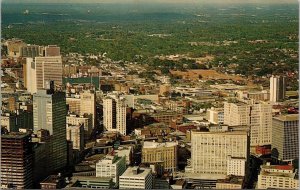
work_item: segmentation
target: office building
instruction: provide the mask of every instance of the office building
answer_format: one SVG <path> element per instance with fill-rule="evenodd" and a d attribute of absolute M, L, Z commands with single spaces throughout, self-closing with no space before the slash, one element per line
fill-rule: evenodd
<path fill-rule="evenodd" d="M 270 79 L 270 101 L 272 102 L 276 102 L 283 101 L 285 98 L 286 90 L 286 86 L 285 77 L 281 76 L 272 76 Z"/>
<path fill-rule="evenodd" d="M 66 104 L 65 93 L 56 91 L 54 91 L 54 85 L 52 81 L 49 90 L 38 90 L 38 92 L 33 95 L 33 100 L 34 132 L 37 133 L 40 129 L 48 130 L 50 135 L 50 152 L 49 157 L 50 163 L 47 164 L 52 170 L 56 170 L 65 167 L 67 162 L 67 152 L 66 129 L 66 115 L 67 111 L 66 108 Z"/>
<path fill-rule="evenodd" d="M 177 160 L 178 156 L 177 153 L 177 149 L 178 143 L 176 142 L 165 142 L 161 143 L 157 142 L 153 142 L 145 141 L 142 150 L 142 162 L 145 163 L 163 163 L 164 169 L 170 171 L 176 171 L 177 167 Z"/>
<path fill-rule="evenodd" d="M 121 135 L 126 135 L 126 106 L 125 101 L 126 100 L 121 97 L 115 96 L 117 97 L 106 97 L 103 101 L 103 119 L 104 129 L 107 131 L 118 131 Z"/>
<path fill-rule="evenodd" d="M 296 173 L 292 165 L 270 165 L 270 163 L 265 164 L 267 165 L 262 165 L 261 168 L 260 173 L 258 176 L 257 189 L 299 189 L 299 181 L 296 176 Z"/>
<path fill-rule="evenodd" d="M 90 114 L 85 114 L 80 116 L 73 114 L 68 114 L 66 118 L 66 123 L 70 125 L 83 125 L 84 131 L 84 138 L 87 139 L 89 138 L 92 132 L 92 115 Z"/>
<path fill-rule="evenodd" d="M 5 128 L 8 132 L 17 132 L 18 130 L 16 120 L 17 120 L 16 118 L 16 114 L 14 113 L 5 112 L 1 114 L 1 128 Z"/>
<path fill-rule="evenodd" d="M 14 39 L 6 41 L 7 50 L 9 58 L 10 57 L 11 57 L 15 58 L 20 57 L 20 47 L 26 46 L 26 42 L 25 44 L 22 40 L 17 39 Z"/>
<path fill-rule="evenodd" d="M 40 53 L 39 54 L 40 47 L 37 45 L 28 45 L 27 43 L 27 46 L 24 46 L 20 47 L 20 56 L 23 57 L 29 57 L 33 58 L 38 57 Z"/>
<path fill-rule="evenodd" d="M 226 179 L 221 179 L 217 180 L 216 185 L 216 189 L 243 189 L 243 177 L 233 176 L 227 176 Z"/>
<path fill-rule="evenodd" d="M 224 109 L 222 108 L 214 108 L 212 107 L 211 109 L 207 110 L 207 119 L 210 123 L 215 124 L 223 124 L 224 122 Z"/>
<path fill-rule="evenodd" d="M 5 135 L 1 135 L 1 189 L 11 188 L 24 189 L 28 189 L 33 188 L 33 156 L 31 140 L 31 135 L 22 133 L 10 133 Z"/>
<path fill-rule="evenodd" d="M 191 172 L 204 177 L 208 175 L 213 178 L 218 179 L 225 179 L 228 171 L 229 164 L 234 163 L 229 160 L 228 162 L 228 157 L 245 159 L 247 161 L 249 154 L 249 136 L 247 130 L 234 130 L 232 129 L 224 130 L 222 126 L 222 129 L 218 130 L 209 131 L 205 129 L 201 129 L 200 131 L 192 131 L 191 138 Z M 237 170 L 237 172 L 242 171 L 244 168 L 240 165 Z"/>
<path fill-rule="evenodd" d="M 68 97 L 66 98 L 66 102 L 68 106 L 68 111 L 72 114 L 81 115 L 80 113 L 81 103 L 80 96 L 78 95 L 73 96 L 75 97 Z"/>
<path fill-rule="evenodd" d="M 265 102 L 256 102 L 252 101 L 247 103 L 238 101 L 239 102 L 234 102 L 230 103 L 226 102 L 224 104 L 224 124 L 231 126 L 239 126 L 243 125 L 250 126 L 251 146 L 255 146 L 259 145 L 259 146 L 271 144 L 272 140 L 272 134 L 271 136 L 272 126 L 272 104 Z"/>
<path fill-rule="evenodd" d="M 67 123 L 66 130 L 66 138 L 67 140 L 72 142 L 72 147 L 74 150 L 78 150 L 80 151 L 84 150 L 84 130 L 83 125 L 68 125 Z"/>
<path fill-rule="evenodd" d="M 45 52 L 45 57 L 51 57 L 60 56 L 60 47 L 59 47 L 55 45 L 49 45 L 45 47 L 44 46 Z"/>
<path fill-rule="evenodd" d="M 55 85 L 62 85 L 62 57 L 60 56 L 55 56 L 51 57 L 36 57 L 35 59 L 35 63 L 36 83 L 36 87 L 38 90 L 41 89 L 45 89 L 49 85 L 49 81 L 54 81 Z"/>
<path fill-rule="evenodd" d="M 294 159 L 299 158 L 299 115 L 297 114 L 292 114 L 288 115 L 281 115 L 273 118 L 272 135 L 272 157 L 273 157 L 280 160 L 290 160 Z"/>
<path fill-rule="evenodd" d="M 149 168 L 131 167 L 129 167 L 120 177 L 119 189 L 152 189 L 153 185 L 153 179 L 151 171 L 153 171 Z"/>
<path fill-rule="evenodd" d="M 245 176 L 246 170 L 246 162 L 247 162 L 246 158 L 242 157 L 236 157 L 228 156 L 227 161 L 227 175 L 230 176 L 230 175 L 237 176 Z"/>
<path fill-rule="evenodd" d="M 101 160 L 99 160 L 96 164 L 96 177 L 106 177 L 113 178 L 113 182 L 115 183 L 115 187 L 118 187 L 119 185 L 119 177 L 125 172 L 126 168 L 126 163 L 125 156 L 121 157 L 118 156 L 113 153 L 107 155 Z"/>

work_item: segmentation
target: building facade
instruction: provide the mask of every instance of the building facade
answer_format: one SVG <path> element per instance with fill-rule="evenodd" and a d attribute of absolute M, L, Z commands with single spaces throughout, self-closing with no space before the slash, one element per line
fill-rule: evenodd
<path fill-rule="evenodd" d="M 257 189 L 299 189 L 299 181 L 296 177 L 296 173 L 294 170 L 293 166 L 289 165 L 270 165 L 268 162 L 267 165 L 263 165 L 262 164 L 260 173 L 258 176 Z"/>
<path fill-rule="evenodd" d="M 68 141 L 72 141 L 72 143 L 73 149 L 81 151 L 84 150 L 84 130 L 83 125 L 68 125 L 67 123 L 66 130 L 66 138 Z"/>
<path fill-rule="evenodd" d="M 67 152 L 66 129 L 66 115 L 67 111 L 66 108 L 66 104 L 65 93 L 61 92 L 54 92 L 53 85 L 50 90 L 40 90 L 33 95 L 33 113 L 34 133 L 42 129 L 49 131 L 50 137 L 49 160 L 52 162 L 48 164 L 51 169 L 56 170 L 65 167 L 67 162 Z"/>
<path fill-rule="evenodd" d="M 270 101 L 272 102 L 276 102 L 283 101 L 285 98 L 286 90 L 286 86 L 285 77 L 281 76 L 272 76 L 270 79 Z"/>
<path fill-rule="evenodd" d="M 6 135 L 1 135 L 1 189 L 11 188 L 24 189 L 29 189 L 33 188 L 33 154 L 31 142 L 31 134 L 15 133 L 10 133 Z"/>
<path fill-rule="evenodd" d="M 250 126 L 251 146 L 255 146 L 259 145 L 259 146 L 271 144 L 272 140 L 272 134 L 271 136 L 272 126 L 272 104 L 265 102 L 257 102 L 252 101 L 248 102 L 236 102 L 232 103 L 224 102 L 224 124 L 231 126 L 239 126 L 243 125 Z"/>
<path fill-rule="evenodd" d="M 176 171 L 177 167 L 177 160 L 178 156 L 177 153 L 177 149 L 178 143 L 176 142 L 167 142 L 163 143 L 155 142 L 151 142 L 145 141 L 142 150 L 142 162 L 145 163 L 163 163 L 164 169 L 167 170 L 172 171 Z"/>
<path fill-rule="evenodd" d="M 122 135 L 126 135 L 126 108 L 125 99 L 118 97 L 108 97 L 103 100 L 103 121 L 104 127 L 106 131 L 117 131 L 121 133 Z"/>
<path fill-rule="evenodd" d="M 120 177 L 120 181 L 119 185 L 120 189 L 152 189 L 153 185 L 153 177 L 151 171 L 153 171 L 149 168 L 131 167 L 129 167 Z"/>
<path fill-rule="evenodd" d="M 207 131 L 192 131 L 191 140 L 191 165 L 192 173 L 201 174 L 208 174 L 212 176 L 217 175 L 224 177 L 227 175 L 228 165 L 230 162 L 230 160 L 228 164 L 228 156 L 246 159 L 247 161 L 249 153 L 249 136 L 247 131 L 215 131 L 211 132 Z M 242 170 L 241 168 L 237 171 Z"/>

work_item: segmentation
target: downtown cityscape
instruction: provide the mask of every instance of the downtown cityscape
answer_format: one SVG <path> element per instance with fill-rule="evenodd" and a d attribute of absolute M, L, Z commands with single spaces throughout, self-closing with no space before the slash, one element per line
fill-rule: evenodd
<path fill-rule="evenodd" d="M 299 189 L 299 70 L 299 6 L 297 1 L 267 1 L 263 3 L 252 0 L 248 2 L 232 0 L 206 2 L 201 0 L 174 1 L 118 0 L 108 1 L 104 0 L 83 2 L 74 0 L 67 1 L 3 0 L 2 4 L 1 35 L 1 189 L 226 189 Z"/>

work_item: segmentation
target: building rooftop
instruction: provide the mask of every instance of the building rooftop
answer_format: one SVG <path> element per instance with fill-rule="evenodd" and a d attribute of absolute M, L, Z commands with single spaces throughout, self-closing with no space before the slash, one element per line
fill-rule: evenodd
<path fill-rule="evenodd" d="M 59 182 L 59 180 L 63 179 L 62 178 L 56 175 L 51 175 L 46 178 L 46 179 L 41 182 L 41 184 L 47 184 L 52 183 L 50 184 L 55 184 Z"/>
<path fill-rule="evenodd" d="M 140 168 L 136 166 L 137 167 L 128 167 L 127 170 L 119 177 L 127 177 L 125 178 L 129 177 L 130 179 L 130 177 L 135 178 L 145 178 L 150 172 L 151 174 L 151 169 L 149 168 Z"/>
<path fill-rule="evenodd" d="M 243 177 L 237 176 L 229 176 L 225 179 L 221 179 L 217 180 L 217 183 L 227 183 L 234 184 L 238 184 L 242 185 L 243 181 Z"/>
<path fill-rule="evenodd" d="M 297 114 L 290 114 L 286 115 L 281 115 L 277 117 L 272 118 L 274 119 L 282 121 L 294 121 L 299 120 L 299 115 Z"/>

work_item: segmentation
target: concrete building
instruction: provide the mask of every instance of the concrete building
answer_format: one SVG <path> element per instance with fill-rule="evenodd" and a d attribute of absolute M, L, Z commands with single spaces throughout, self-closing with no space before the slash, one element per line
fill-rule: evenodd
<path fill-rule="evenodd" d="M 294 159 L 299 158 L 299 115 L 297 114 L 292 114 L 288 115 L 282 115 L 273 118 L 272 135 L 273 140 L 272 143 L 272 157 L 273 157 L 280 160 L 290 160 Z"/>
<path fill-rule="evenodd" d="M 16 120 L 16 114 L 7 112 L 6 113 L 2 113 L 1 116 L 1 128 L 5 128 L 8 132 L 17 132 L 18 130 L 16 122 L 17 118 Z"/>
<path fill-rule="evenodd" d="M 84 131 L 84 138 L 87 139 L 89 138 L 92 132 L 92 115 L 90 114 L 86 114 L 79 116 L 74 114 L 70 114 L 66 116 L 66 123 L 70 125 L 83 125 Z"/>
<path fill-rule="evenodd" d="M 1 135 L 1 189 L 13 188 L 22 189 L 33 189 L 33 154 L 32 149 L 31 138 L 30 134 L 16 133 L 10 133 L 6 135 Z"/>
<path fill-rule="evenodd" d="M 207 119 L 210 123 L 215 124 L 223 124 L 224 122 L 224 109 L 222 108 L 212 108 L 208 110 L 207 111 Z"/>
<path fill-rule="evenodd" d="M 35 57 L 39 56 L 40 53 L 39 52 L 40 47 L 37 45 L 31 45 L 27 44 L 27 46 L 24 46 L 20 47 L 20 56 L 23 57 L 28 57 L 35 58 Z"/>
<path fill-rule="evenodd" d="M 98 161 L 96 164 L 96 177 L 107 177 L 112 178 L 114 183 L 115 183 L 115 187 L 118 187 L 119 185 L 119 177 L 125 172 L 126 168 L 126 163 L 125 156 L 121 157 L 120 157 L 116 155 L 106 155 L 103 159 Z"/>
<path fill-rule="evenodd" d="M 110 97 L 106 97 L 103 101 L 103 119 L 104 129 L 107 131 L 118 131 L 121 135 L 126 135 L 126 107 L 125 100 L 121 97 L 116 96 L 112 96 Z"/>
<path fill-rule="evenodd" d="M 80 113 L 81 115 L 86 114 L 91 114 L 92 116 L 92 126 L 95 127 L 96 117 L 96 101 L 95 92 L 93 91 L 85 91 L 80 93 Z"/>
<path fill-rule="evenodd" d="M 255 146 L 259 145 L 259 146 L 271 144 L 272 140 L 272 134 L 271 136 L 272 126 L 272 104 L 265 102 L 259 102 L 250 101 L 249 103 L 243 102 L 237 101 L 239 102 L 234 102 L 230 103 L 226 102 L 224 104 L 224 124 L 231 126 L 239 126 L 243 125 L 250 126 L 251 146 Z"/>
<path fill-rule="evenodd" d="M 270 163 L 265 164 L 267 165 L 263 165 L 262 164 L 260 173 L 258 176 L 257 189 L 299 189 L 299 181 L 296 177 L 296 173 L 294 170 L 293 166 L 289 165 L 270 165 Z"/>
<path fill-rule="evenodd" d="M 216 189 L 243 189 L 243 177 L 233 176 L 229 176 L 225 179 L 223 179 L 217 180 L 216 187 Z"/>
<path fill-rule="evenodd" d="M 285 98 L 286 86 L 285 77 L 281 76 L 272 76 L 270 79 L 270 101 L 272 102 L 276 102 L 283 101 Z"/>
<path fill-rule="evenodd" d="M 81 151 L 84 150 L 84 130 L 83 125 L 68 125 L 67 123 L 66 130 L 66 138 L 68 141 L 72 141 L 73 149 Z"/>
<path fill-rule="evenodd" d="M 22 40 L 17 39 L 14 39 L 6 41 L 6 43 L 5 43 L 7 47 L 8 56 L 11 57 L 15 58 L 20 57 L 20 47 L 26 46 L 26 42 L 25 44 Z"/>
<path fill-rule="evenodd" d="M 54 91 L 54 85 L 51 81 L 50 90 L 40 90 L 33 95 L 33 114 L 34 132 L 36 133 L 42 129 L 48 130 L 50 135 L 50 152 L 49 156 L 50 163 L 48 163 L 48 167 L 52 169 L 52 170 L 56 170 L 65 167 L 67 162 L 67 152 L 66 129 L 66 106 L 65 93 L 56 91 Z"/>
<path fill-rule="evenodd" d="M 178 143 L 176 142 L 163 142 L 165 143 L 153 142 L 145 141 L 142 150 L 142 162 L 145 163 L 163 163 L 164 169 L 167 170 L 172 171 L 176 171 L 177 167 L 177 157 L 178 159 L 177 150 Z"/>
<path fill-rule="evenodd" d="M 213 131 L 209 131 L 204 129 L 199 131 L 192 131 L 191 142 L 191 172 L 200 176 L 202 175 L 204 179 L 208 174 L 210 178 L 219 179 L 225 179 L 228 172 L 229 164 L 234 164 L 234 161 L 228 160 L 228 156 L 231 156 L 231 158 L 242 158 L 248 161 L 249 151 L 249 135 L 247 131 L 243 130 L 226 130 L 220 129 L 220 131 L 215 130 Z M 244 168 L 242 164 L 238 164 L 234 170 L 234 172 L 241 173 L 243 172 Z"/>
<path fill-rule="evenodd" d="M 34 58 L 26 58 L 26 64 L 23 65 L 24 79 L 24 85 L 26 88 L 28 92 L 32 93 L 36 93 L 37 89 L 36 84 L 36 76 L 35 63 L 33 59 Z"/>
<path fill-rule="evenodd" d="M 54 81 L 55 85 L 62 85 L 62 57 L 60 56 L 55 56 L 51 57 L 35 57 L 35 62 L 36 82 L 36 87 L 38 90 L 47 88 L 49 80 L 50 81 Z"/>
<path fill-rule="evenodd" d="M 69 110 L 68 111 L 72 114 L 81 115 L 80 111 L 81 109 L 80 110 L 81 106 L 81 100 L 79 95 L 75 95 L 74 97 L 68 97 L 66 98 L 66 102 L 68 106 Z"/>
<path fill-rule="evenodd" d="M 130 167 L 120 176 L 120 183 L 119 188 L 122 189 L 152 189 L 153 185 L 153 179 L 152 175 L 151 170 L 150 168 Z"/>
<path fill-rule="evenodd" d="M 60 56 L 60 47 L 59 47 L 55 45 L 49 45 L 44 48 L 45 50 L 45 57 L 47 57 Z"/>
<path fill-rule="evenodd" d="M 230 175 L 237 176 L 245 176 L 246 170 L 246 162 L 247 162 L 246 158 L 240 157 L 242 158 L 236 157 L 234 157 L 228 156 L 227 163 L 227 175 L 230 176 Z"/>
<path fill-rule="evenodd" d="M 246 91 L 237 91 L 236 94 L 237 92 L 237 97 L 240 99 L 251 99 L 259 101 L 266 101 L 270 100 L 270 93 L 268 91 L 264 90 L 262 91 L 256 91 L 252 92 Z"/>

